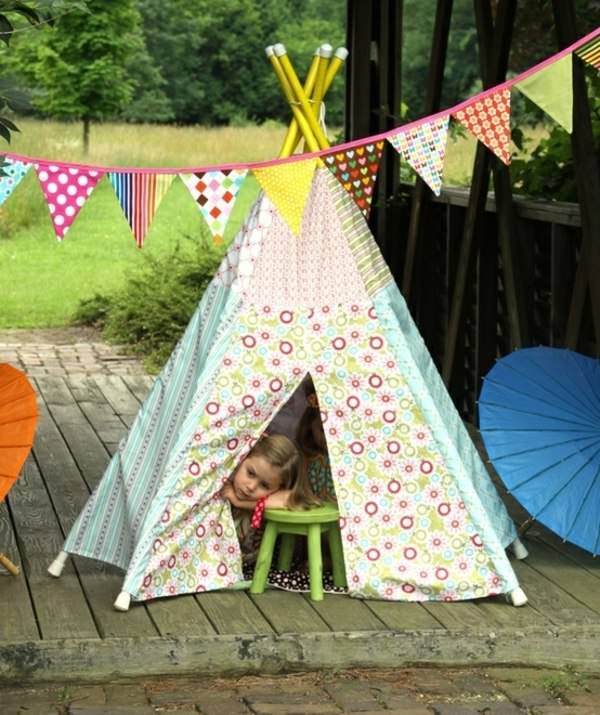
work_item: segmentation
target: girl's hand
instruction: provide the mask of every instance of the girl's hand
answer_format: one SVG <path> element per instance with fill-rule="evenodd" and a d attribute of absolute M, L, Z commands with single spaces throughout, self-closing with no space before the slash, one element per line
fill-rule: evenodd
<path fill-rule="evenodd" d="M 237 508 L 253 511 L 256 505 L 256 501 L 244 500 L 240 500 L 236 495 L 232 484 L 228 480 L 221 490 L 221 496 L 228 501 L 233 506 Z"/>

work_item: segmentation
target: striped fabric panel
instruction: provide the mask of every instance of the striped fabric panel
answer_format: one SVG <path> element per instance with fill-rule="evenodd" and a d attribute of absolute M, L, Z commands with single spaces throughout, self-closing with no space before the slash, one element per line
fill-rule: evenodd
<path fill-rule="evenodd" d="M 596 37 L 575 51 L 577 55 L 586 62 L 594 66 L 595 68 L 600 69 L 600 37 Z"/>
<path fill-rule="evenodd" d="M 142 247 L 149 227 L 160 202 L 172 183 L 174 175 L 170 174 L 151 174 L 110 172 L 109 177 L 124 213 L 133 232 L 138 247 Z"/>
<path fill-rule="evenodd" d="M 174 447 L 181 436 L 181 430 L 193 407 L 197 386 L 205 370 L 215 341 L 221 332 L 223 314 L 229 302 L 230 291 L 219 282 L 213 281 L 207 290 L 185 333 L 160 374 L 136 417 L 128 436 L 111 461 L 99 485 L 86 504 L 70 532 L 64 546 L 65 551 L 110 563 L 126 570 L 142 532 L 154 499 L 163 482 L 166 468 Z"/>
<path fill-rule="evenodd" d="M 333 175 L 329 171 L 328 182 L 331 191 L 335 198 L 335 208 L 342 225 L 343 232 L 346 237 L 355 260 L 358 271 L 362 279 L 368 294 L 372 296 L 389 283 L 393 282 L 393 278 L 361 212 L 347 194 Z"/>

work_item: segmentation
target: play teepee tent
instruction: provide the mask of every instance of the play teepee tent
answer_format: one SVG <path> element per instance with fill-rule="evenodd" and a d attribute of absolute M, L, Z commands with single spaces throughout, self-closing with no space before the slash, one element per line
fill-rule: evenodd
<path fill-rule="evenodd" d="M 264 189 L 214 277 L 184 335 L 152 389 L 132 427 L 69 534 L 63 551 L 112 563 L 126 571 L 119 607 L 127 607 L 129 601 L 233 587 L 243 579 L 240 550 L 229 505 L 218 494 L 226 479 L 309 372 L 318 394 L 339 506 L 347 580 L 350 595 L 399 600 L 460 600 L 512 592 L 516 601 L 524 599 L 504 550 L 516 537 L 515 530 L 458 415 L 365 221 L 364 215 L 333 174 L 314 159 L 299 159 L 255 171 Z M 64 553 L 50 569 L 57 576 Z"/>

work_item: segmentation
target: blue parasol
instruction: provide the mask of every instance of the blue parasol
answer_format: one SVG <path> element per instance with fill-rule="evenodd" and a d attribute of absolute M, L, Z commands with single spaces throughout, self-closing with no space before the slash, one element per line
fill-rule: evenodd
<path fill-rule="evenodd" d="M 489 457 L 510 493 L 534 518 L 564 539 L 596 555 L 600 549 L 600 361 L 566 349 L 538 347 L 518 350 L 497 361 L 484 380 L 479 402 L 480 428 Z"/>

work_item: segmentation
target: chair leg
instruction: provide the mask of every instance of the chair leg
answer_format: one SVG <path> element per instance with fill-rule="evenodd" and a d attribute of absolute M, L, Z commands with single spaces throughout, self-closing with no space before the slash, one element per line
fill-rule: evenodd
<path fill-rule="evenodd" d="M 307 536 L 308 546 L 309 571 L 310 583 L 310 594 L 311 600 L 316 601 L 323 600 L 322 567 L 321 538 L 321 532 L 319 524 L 308 525 L 308 532 Z"/>
<path fill-rule="evenodd" d="M 0 564 L 10 573 L 14 576 L 18 576 L 20 572 L 19 567 L 14 564 L 4 553 L 0 553 Z"/>
<path fill-rule="evenodd" d="M 327 530 L 327 535 L 332 563 L 333 577 L 334 585 L 338 587 L 347 587 L 347 582 L 345 572 L 345 567 L 343 549 L 340 531 L 336 525 Z"/>
<path fill-rule="evenodd" d="M 252 583 L 250 587 L 250 593 L 255 594 L 261 594 L 265 589 L 272 560 L 274 548 L 278 533 L 277 525 L 272 522 L 267 522 L 259 550 L 253 576 Z"/>
<path fill-rule="evenodd" d="M 289 571 L 291 566 L 295 541 L 295 535 L 293 534 L 284 533 L 281 537 L 279 554 L 277 566 L 278 570 Z"/>

